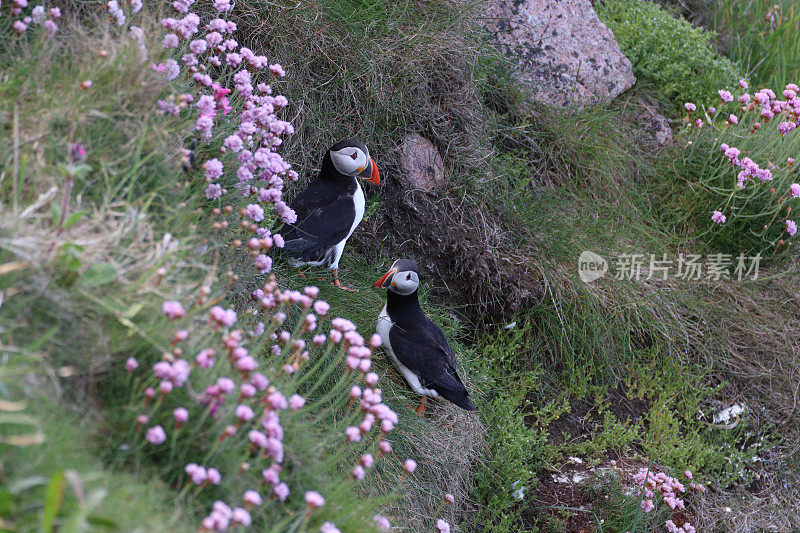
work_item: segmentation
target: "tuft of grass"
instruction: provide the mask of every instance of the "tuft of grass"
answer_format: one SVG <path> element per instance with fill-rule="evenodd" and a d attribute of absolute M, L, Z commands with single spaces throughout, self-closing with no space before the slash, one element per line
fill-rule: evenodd
<path fill-rule="evenodd" d="M 721 46 L 728 57 L 741 66 L 746 75 L 753 83 L 768 87 L 782 88 L 789 83 L 797 83 L 800 79 L 800 41 L 797 37 L 800 27 L 800 13 L 795 2 L 787 0 L 750 0 L 742 1 L 727 0 L 715 3 L 713 13 L 713 26 L 717 29 Z"/>

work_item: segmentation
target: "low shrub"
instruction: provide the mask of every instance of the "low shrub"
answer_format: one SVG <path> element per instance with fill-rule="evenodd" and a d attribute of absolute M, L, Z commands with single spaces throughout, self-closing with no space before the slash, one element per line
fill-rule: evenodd
<path fill-rule="evenodd" d="M 735 83 L 737 76 L 737 69 L 733 63 L 716 52 L 713 34 L 699 28 L 695 28 L 682 18 L 673 16 L 670 12 L 654 3 L 635 0 L 608 0 L 595 5 L 599 18 L 611 29 L 621 49 L 632 63 L 637 80 L 649 82 L 668 99 L 677 113 L 684 102 L 699 100 L 717 87 Z"/>

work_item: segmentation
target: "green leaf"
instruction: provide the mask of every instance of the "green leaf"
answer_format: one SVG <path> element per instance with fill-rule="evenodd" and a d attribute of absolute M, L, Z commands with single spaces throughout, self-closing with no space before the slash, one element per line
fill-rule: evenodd
<path fill-rule="evenodd" d="M 42 521 L 41 527 L 41 531 L 48 533 L 52 531 L 55 519 L 63 503 L 65 476 L 63 472 L 59 471 L 51 477 L 50 481 L 46 490 Z"/>
<path fill-rule="evenodd" d="M 89 515 L 87 518 L 88 523 L 94 526 L 100 527 L 108 529 L 118 529 L 119 527 L 117 523 L 113 520 L 109 518 L 96 515 Z"/>
<path fill-rule="evenodd" d="M 61 211 L 62 211 L 60 206 L 57 202 L 53 201 L 50 206 L 51 208 L 51 213 L 54 225 L 56 225 L 60 222 L 61 216 Z"/>
<path fill-rule="evenodd" d="M 15 481 L 8 485 L 8 491 L 10 494 L 17 495 L 30 489 L 39 486 L 47 484 L 48 480 L 45 476 L 32 476 L 30 477 Z"/>
<path fill-rule="evenodd" d="M 93 287 L 107 284 L 116 280 L 117 276 L 117 271 L 115 267 L 108 263 L 95 263 L 88 267 L 81 277 L 81 284 L 86 287 Z"/>
<path fill-rule="evenodd" d="M 87 212 L 84 210 L 80 210 L 68 216 L 63 225 L 63 229 L 67 229 L 73 225 L 81 219 Z"/>

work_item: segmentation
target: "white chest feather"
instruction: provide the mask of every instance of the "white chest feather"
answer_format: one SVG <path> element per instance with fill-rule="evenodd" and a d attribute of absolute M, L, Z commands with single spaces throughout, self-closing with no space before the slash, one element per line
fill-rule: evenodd
<path fill-rule="evenodd" d="M 415 373 L 401 363 L 393 351 L 390 341 L 390 331 L 393 325 L 388 313 L 385 305 L 380 313 L 376 327 L 376 331 L 381 338 L 384 348 L 392 362 L 414 391 L 421 395 L 434 398 L 438 398 L 439 394 L 434 390 L 426 388 L 422 386 L 418 377 Z"/>
<path fill-rule="evenodd" d="M 361 222 L 365 212 L 365 197 L 362 188 L 356 179 L 357 188 L 354 194 L 353 198 L 355 210 L 355 216 L 351 227 L 346 237 L 336 245 L 334 246 L 332 256 L 329 267 L 331 269 L 338 269 L 338 264 L 344 249 L 346 242 Z"/>

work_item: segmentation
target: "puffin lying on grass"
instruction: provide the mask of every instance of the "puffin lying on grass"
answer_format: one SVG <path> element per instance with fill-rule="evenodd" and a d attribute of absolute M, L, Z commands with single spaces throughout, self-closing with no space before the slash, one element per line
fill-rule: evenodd
<path fill-rule="evenodd" d="M 424 414 L 427 397 L 436 398 L 441 397 L 468 411 L 475 410 L 468 393 L 457 373 L 456 357 L 442 330 L 425 315 L 418 301 L 419 272 L 414 260 L 398 259 L 393 264 L 389 271 L 374 284 L 373 288 L 387 289 L 387 302 L 380 314 L 376 329 L 392 361 L 414 391 L 423 396 L 417 414 Z"/>
<path fill-rule="evenodd" d="M 319 174 L 290 204 L 297 216 L 295 224 L 287 224 L 288 228 L 283 233 L 285 244 L 284 249 L 293 259 L 294 266 L 326 266 L 333 271 L 334 285 L 342 287 L 338 277 L 338 265 L 347 240 L 362 220 L 365 209 L 365 197 L 357 178 L 361 178 L 376 185 L 380 185 L 380 174 L 365 145 L 357 140 L 342 140 L 331 147 L 325 154 Z"/>

